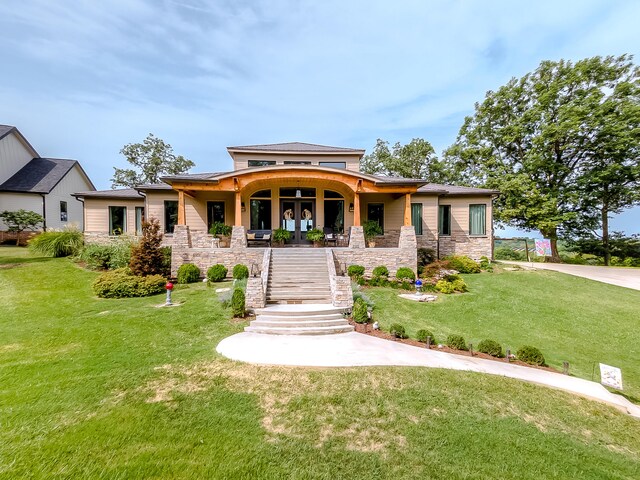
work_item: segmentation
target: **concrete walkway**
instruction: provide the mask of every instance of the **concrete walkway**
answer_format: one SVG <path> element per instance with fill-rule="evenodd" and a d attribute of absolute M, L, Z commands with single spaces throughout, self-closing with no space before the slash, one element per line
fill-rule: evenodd
<path fill-rule="evenodd" d="M 517 265 L 526 268 L 549 270 L 555 271 L 585 278 L 601 282 L 633 289 L 640 290 L 640 268 L 632 268 L 612 267 L 548 263 L 526 262 L 510 261 L 500 260 L 499 263 Z"/>
<path fill-rule="evenodd" d="M 244 332 L 223 339 L 217 346 L 217 351 L 228 358 L 249 363 L 272 365 L 327 367 L 377 366 L 417 366 L 468 371 L 504 376 L 556 388 L 610 404 L 635 417 L 640 418 L 640 408 L 623 397 L 613 394 L 597 383 L 557 373 L 500 362 L 477 358 L 451 354 L 382 339 L 354 332 L 324 336 L 272 335 Z"/>

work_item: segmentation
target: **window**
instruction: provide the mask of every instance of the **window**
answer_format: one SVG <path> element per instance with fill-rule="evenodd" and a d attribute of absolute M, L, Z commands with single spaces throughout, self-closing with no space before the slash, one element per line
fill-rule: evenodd
<path fill-rule="evenodd" d="M 411 220 L 413 227 L 414 225 L 416 235 L 422 235 L 423 232 L 422 227 L 422 203 L 411 203 Z"/>
<path fill-rule="evenodd" d="M 286 165 L 311 165 L 311 162 L 309 161 L 284 161 L 283 163 Z"/>
<path fill-rule="evenodd" d="M 164 201 L 164 207 L 165 233 L 171 234 L 174 230 L 175 225 L 177 224 L 178 216 L 178 201 Z"/>
<path fill-rule="evenodd" d="M 63 223 L 68 221 L 68 217 L 67 202 L 65 201 L 60 201 L 60 219 Z"/>
<path fill-rule="evenodd" d="M 142 224 L 144 220 L 144 207 L 135 207 L 135 231 L 137 236 L 141 236 L 142 234 Z"/>
<path fill-rule="evenodd" d="M 214 223 L 225 223 L 225 203 L 222 201 L 207 201 L 207 231 L 210 230 Z"/>
<path fill-rule="evenodd" d="M 336 168 L 346 169 L 346 162 L 319 162 L 319 166 L 329 167 Z"/>
<path fill-rule="evenodd" d="M 261 199 L 250 199 L 250 230 L 271 230 L 271 200 Z"/>
<path fill-rule="evenodd" d="M 297 187 L 299 188 L 280 188 L 280 197 L 285 197 L 285 198 L 289 197 L 306 198 L 315 198 L 316 194 L 316 188 L 303 188 Z"/>
<path fill-rule="evenodd" d="M 367 206 L 367 219 L 370 221 L 376 221 L 384 232 L 384 203 L 368 203 Z"/>
<path fill-rule="evenodd" d="M 447 236 L 451 235 L 451 205 L 440 205 L 439 208 L 438 227 L 438 231 L 439 235 Z"/>
<path fill-rule="evenodd" d="M 486 235 L 486 204 L 473 204 L 469 206 L 469 235 Z"/>
<path fill-rule="evenodd" d="M 343 197 L 340 193 L 328 190 L 324 190 L 324 202 L 325 228 L 331 228 L 333 233 L 344 233 L 344 202 Z"/>
<path fill-rule="evenodd" d="M 248 167 L 262 167 L 267 166 L 276 165 L 276 161 L 256 160 L 249 160 L 248 163 Z"/>
<path fill-rule="evenodd" d="M 126 230 L 126 207 L 120 206 L 109 206 L 109 235 L 119 235 L 123 234 Z"/>

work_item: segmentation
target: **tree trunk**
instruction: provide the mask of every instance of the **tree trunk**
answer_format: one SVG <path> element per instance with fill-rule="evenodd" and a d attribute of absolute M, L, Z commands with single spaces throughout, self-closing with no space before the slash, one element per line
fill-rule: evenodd
<path fill-rule="evenodd" d="M 608 212 L 608 203 L 604 201 L 602 209 L 602 239 L 604 254 L 604 266 L 610 266 L 611 252 L 609 237 Z"/>
<path fill-rule="evenodd" d="M 557 228 L 551 228 L 547 229 L 541 230 L 540 231 L 544 238 L 550 239 L 551 249 L 551 257 L 545 257 L 545 260 L 554 263 L 563 263 L 559 255 L 557 245 L 558 238 L 557 235 Z"/>

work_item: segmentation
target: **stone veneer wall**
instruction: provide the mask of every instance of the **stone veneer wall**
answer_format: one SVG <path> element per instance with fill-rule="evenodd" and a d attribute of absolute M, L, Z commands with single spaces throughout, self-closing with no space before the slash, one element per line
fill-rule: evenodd
<path fill-rule="evenodd" d="M 353 292 L 351 286 L 351 281 L 350 277 L 337 275 L 335 265 L 336 261 L 332 250 L 326 249 L 327 262 L 329 274 L 332 296 L 332 303 L 334 307 L 351 308 L 353 305 Z"/>
<path fill-rule="evenodd" d="M 266 298 L 268 279 L 268 275 L 271 253 L 271 248 L 266 248 L 264 252 L 260 276 L 248 278 L 245 296 L 247 309 L 254 310 L 257 308 L 262 308 L 266 306 Z"/>
<path fill-rule="evenodd" d="M 489 235 L 485 236 L 471 237 L 465 234 L 453 234 L 450 236 L 440 236 L 439 241 L 439 256 L 442 258 L 451 255 L 465 255 L 475 260 L 479 260 L 483 255 L 490 259 L 492 256 L 492 236 Z"/>
<path fill-rule="evenodd" d="M 351 227 L 350 242 L 350 248 L 337 248 L 332 250 L 339 262 L 344 263 L 347 267 L 355 264 L 365 266 L 365 275 L 371 275 L 373 268 L 380 265 L 386 265 L 392 277 L 399 267 L 410 267 L 415 273 L 417 269 L 417 244 L 414 226 L 403 226 L 400 231 L 398 247 L 394 248 L 364 248 L 364 237 L 362 231 L 362 227 Z M 362 241 L 358 238 L 362 235 Z M 357 247 L 353 245 L 363 245 Z"/>
<path fill-rule="evenodd" d="M 266 248 L 246 248 L 246 236 L 244 227 L 233 227 L 231 242 L 231 248 L 197 248 L 193 247 L 192 237 L 188 226 L 182 225 L 176 225 L 173 236 L 171 275 L 176 276 L 178 267 L 184 263 L 193 263 L 200 268 L 201 272 L 206 273 L 209 267 L 219 263 L 228 268 L 230 276 L 234 266 L 240 263 L 246 265 L 251 269 L 252 264 L 262 265 Z"/>

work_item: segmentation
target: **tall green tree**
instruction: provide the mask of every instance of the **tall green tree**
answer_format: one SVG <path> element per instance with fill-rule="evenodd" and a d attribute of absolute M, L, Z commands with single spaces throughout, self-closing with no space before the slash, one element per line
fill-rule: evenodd
<path fill-rule="evenodd" d="M 499 189 L 501 194 L 496 201 L 495 218 L 500 223 L 528 230 L 537 230 L 551 240 L 553 260 L 559 260 L 557 240 L 560 236 L 581 233 L 586 229 L 602 228 L 602 218 L 594 215 L 607 184 L 612 185 L 622 178 L 616 175 L 626 170 L 618 168 L 623 164 L 638 165 L 637 148 L 639 140 L 634 110 L 638 104 L 638 69 L 632 62 L 632 56 L 625 55 L 617 57 L 595 57 L 578 61 L 545 61 L 534 71 L 518 79 L 514 78 L 498 90 L 488 92 L 483 102 L 475 104 L 475 114 L 466 118 L 455 143 L 444 153 L 447 167 L 459 181 L 472 185 Z M 628 205 L 636 202 L 628 190 L 619 193 L 617 206 Z M 605 163 L 613 165 L 606 177 L 597 180 Z M 626 131 L 624 141 L 620 143 L 618 133 Z M 626 108 L 612 108 L 615 104 Z M 613 211 L 608 206 L 607 215 Z"/>
<path fill-rule="evenodd" d="M 436 183 L 444 181 L 444 165 L 438 158 L 432 145 L 426 140 L 419 138 L 415 138 L 405 145 L 401 145 L 398 141 L 390 150 L 389 142 L 378 138 L 375 146 L 370 154 L 363 157 L 359 169 L 365 173 L 410 178 L 420 178 Z"/>
<path fill-rule="evenodd" d="M 123 186 L 131 188 L 143 184 L 160 182 L 160 177 L 164 175 L 175 175 L 187 172 L 195 163 L 181 156 L 174 154 L 171 145 L 150 133 L 142 143 L 128 144 L 124 146 L 120 152 L 134 168 L 126 169 L 114 168 L 114 175 L 112 179 L 112 188 Z"/>
<path fill-rule="evenodd" d="M 8 211 L 6 210 L 0 213 L 0 217 L 6 225 L 8 229 L 8 231 L 16 233 L 16 245 L 20 245 L 21 240 L 20 237 L 21 233 L 26 230 L 35 230 L 42 224 L 44 224 L 44 220 L 43 216 L 35 212 L 22 209 L 15 211 Z"/>

